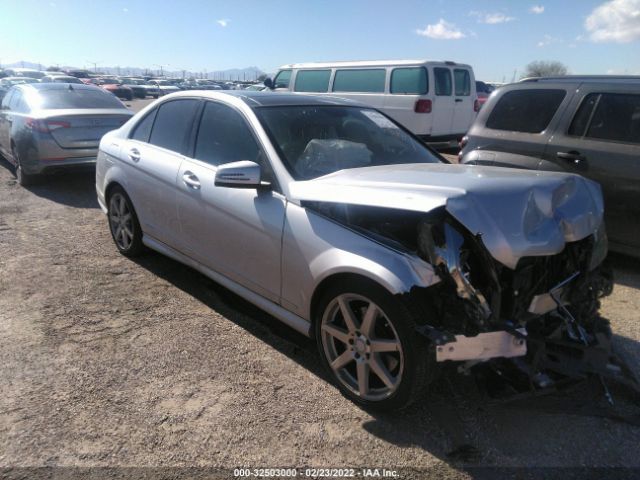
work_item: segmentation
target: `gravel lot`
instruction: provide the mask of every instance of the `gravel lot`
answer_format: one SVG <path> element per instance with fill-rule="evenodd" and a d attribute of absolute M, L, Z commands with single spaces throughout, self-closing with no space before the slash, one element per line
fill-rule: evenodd
<path fill-rule="evenodd" d="M 640 428 L 625 422 L 579 413 L 590 396 L 578 391 L 549 399 L 532 399 L 506 405 L 487 403 L 469 377 L 437 382 L 430 397 L 406 412 L 376 416 L 351 404 L 325 379 L 312 343 L 187 267 L 152 252 L 134 262 L 118 254 L 109 235 L 106 220 L 97 205 L 92 174 L 59 175 L 26 190 L 15 183 L 9 163 L 0 159 L 0 443 L 0 468 L 43 466 L 81 466 L 354 467 L 410 468 L 447 478 L 481 478 L 492 467 L 507 467 L 520 478 L 530 478 L 524 467 L 640 467 Z M 612 321 L 618 346 L 635 372 L 640 365 L 640 263 L 624 257 L 613 257 L 617 278 L 614 294 L 603 302 L 603 314 Z M 424 474 L 403 470 L 400 478 L 423 478 Z M 617 397 L 621 408 L 631 408 L 623 397 Z"/>

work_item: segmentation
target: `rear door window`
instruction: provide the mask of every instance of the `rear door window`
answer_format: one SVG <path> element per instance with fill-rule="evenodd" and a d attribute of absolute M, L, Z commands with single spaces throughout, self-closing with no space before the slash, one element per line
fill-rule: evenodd
<path fill-rule="evenodd" d="M 289 88 L 289 86 L 292 70 L 281 70 L 276 76 L 274 80 L 274 88 Z"/>
<path fill-rule="evenodd" d="M 471 92 L 471 88 L 470 75 L 468 70 L 462 69 L 454 69 L 455 96 L 470 96 Z"/>
<path fill-rule="evenodd" d="M 450 96 L 452 93 L 452 82 L 450 69 L 446 68 L 438 68 L 434 68 L 435 86 L 435 94 L 441 96 Z"/>
<path fill-rule="evenodd" d="M 295 82 L 294 91 L 299 92 L 328 92 L 329 80 L 331 74 L 331 70 L 301 70 L 297 72 Z"/>
<path fill-rule="evenodd" d="M 47 109 L 85 109 L 92 108 L 125 109 L 124 105 L 113 94 L 92 88 L 71 88 L 67 89 L 39 90 L 40 104 L 40 108 Z"/>
<path fill-rule="evenodd" d="M 556 89 L 531 89 L 529 90 L 516 90 L 505 93 L 497 102 L 486 123 L 486 127 L 491 129 L 530 133 L 542 133 L 548 126 L 566 94 L 566 90 Z"/>
<path fill-rule="evenodd" d="M 421 95 L 428 93 L 428 81 L 427 70 L 423 67 L 415 67 L 411 68 L 397 68 L 393 70 L 391 74 L 390 89 L 390 94 Z"/>
<path fill-rule="evenodd" d="M 184 154 L 187 136 L 190 132 L 194 116 L 199 102 L 192 99 L 187 99 L 183 100 L 174 100 L 163 104 L 159 107 L 148 143 L 176 152 Z"/>
<path fill-rule="evenodd" d="M 569 132 L 570 135 L 582 136 L 589 138 L 635 144 L 640 144 L 640 95 L 636 94 L 604 93 L 593 93 L 588 95 L 582 103 L 572 122 Z"/>
<path fill-rule="evenodd" d="M 334 77 L 333 92 L 348 92 L 371 93 L 383 93 L 385 89 L 386 69 L 354 69 L 352 70 L 337 70 Z"/>

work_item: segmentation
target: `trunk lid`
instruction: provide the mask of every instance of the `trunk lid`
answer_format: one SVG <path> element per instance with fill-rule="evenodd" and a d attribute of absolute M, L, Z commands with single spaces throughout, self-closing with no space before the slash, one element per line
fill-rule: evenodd
<path fill-rule="evenodd" d="M 130 119 L 132 113 L 122 109 L 87 109 L 86 111 L 76 110 L 60 110 L 50 111 L 40 117 L 48 126 L 51 135 L 59 146 L 63 148 L 97 148 L 102 136 L 109 131 L 117 129 Z"/>

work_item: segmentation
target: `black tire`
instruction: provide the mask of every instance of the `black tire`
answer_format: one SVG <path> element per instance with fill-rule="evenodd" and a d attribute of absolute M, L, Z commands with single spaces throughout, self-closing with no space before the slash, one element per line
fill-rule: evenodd
<path fill-rule="evenodd" d="M 130 199 L 122 187 L 116 186 L 110 191 L 107 199 L 108 219 L 109 228 L 113 240 L 119 252 L 128 257 L 135 257 L 139 255 L 143 252 L 144 248 L 142 241 L 143 234 L 134 208 Z M 127 214 L 131 215 L 127 218 Z"/>
<path fill-rule="evenodd" d="M 15 164 L 14 167 L 14 173 L 17 181 L 19 185 L 23 187 L 27 187 L 32 185 L 36 183 L 37 177 L 38 176 L 25 173 L 21 164 L 21 160 L 17 150 L 14 145 L 12 148 L 12 153 Z"/>
<path fill-rule="evenodd" d="M 416 322 L 401 299 L 394 296 L 376 282 L 363 278 L 353 278 L 345 281 L 337 282 L 326 290 L 319 301 L 314 317 L 315 338 L 322 363 L 331 378 L 345 396 L 356 403 L 366 408 L 376 410 L 397 410 L 406 407 L 418 399 L 424 394 L 429 383 L 436 377 L 435 352 L 429 346 L 428 340 L 416 332 Z M 384 314 L 374 321 L 375 329 L 372 335 L 365 336 L 364 343 L 372 350 L 368 353 L 360 354 L 362 332 L 357 332 L 360 336 L 350 337 L 347 343 L 325 332 L 323 338 L 323 327 L 329 318 L 339 319 L 342 315 L 342 308 L 336 305 L 338 298 L 347 299 L 356 321 L 361 321 L 358 328 L 362 328 L 366 304 L 361 298 L 369 300 Z M 356 391 L 352 381 L 355 380 L 359 389 L 360 362 L 365 363 L 372 362 L 366 370 L 366 389 L 371 388 L 369 397 L 374 397 L 375 382 L 387 388 L 374 371 L 374 363 L 383 364 L 390 378 L 394 378 L 394 371 L 401 374 L 396 377 L 395 389 L 388 387 L 389 392 L 380 398 L 366 398 Z M 399 352 L 373 353 L 373 345 L 386 338 L 385 333 L 391 331 L 401 346 Z M 354 360 L 348 360 L 344 368 L 334 370 L 330 365 L 331 357 L 341 357 L 354 355 Z M 335 350 L 340 343 L 345 347 L 339 351 Z M 341 328 L 341 336 L 350 329 Z M 335 316 L 332 312 L 337 308 L 340 313 Z M 378 335 L 379 329 L 383 327 L 382 336 Z M 339 326 L 334 322 L 330 326 Z M 334 364 L 340 359 L 334 358 Z M 333 341 L 333 346 L 326 344 Z"/>

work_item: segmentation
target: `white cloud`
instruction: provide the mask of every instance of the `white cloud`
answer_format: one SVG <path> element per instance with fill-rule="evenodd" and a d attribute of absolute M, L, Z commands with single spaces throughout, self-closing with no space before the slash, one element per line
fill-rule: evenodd
<path fill-rule="evenodd" d="M 559 43 L 562 41 L 560 38 L 551 36 L 552 35 L 545 34 L 542 40 L 537 43 L 538 48 L 539 47 L 545 47 L 549 45 Z"/>
<path fill-rule="evenodd" d="M 608 42 L 627 43 L 640 39 L 640 0 L 609 0 L 594 9 L 585 21 L 584 25 L 589 34 L 590 39 L 595 42 Z"/>
<path fill-rule="evenodd" d="M 227 27 L 227 26 L 230 21 L 229 19 L 218 19 L 216 22 L 222 27 Z"/>
<path fill-rule="evenodd" d="M 543 5 L 533 5 L 529 10 L 530 13 L 535 14 L 541 14 L 544 12 L 545 8 Z"/>
<path fill-rule="evenodd" d="M 435 39 L 450 40 L 455 40 L 464 38 L 467 36 L 453 24 L 448 22 L 441 18 L 437 23 L 428 25 L 424 30 L 419 29 L 415 30 L 418 35 L 424 36 Z"/>
<path fill-rule="evenodd" d="M 468 14 L 477 18 L 478 23 L 491 24 L 495 24 L 506 23 L 515 20 L 515 17 L 509 16 L 505 14 L 500 12 L 492 13 L 485 13 L 476 11 L 472 11 Z"/>

